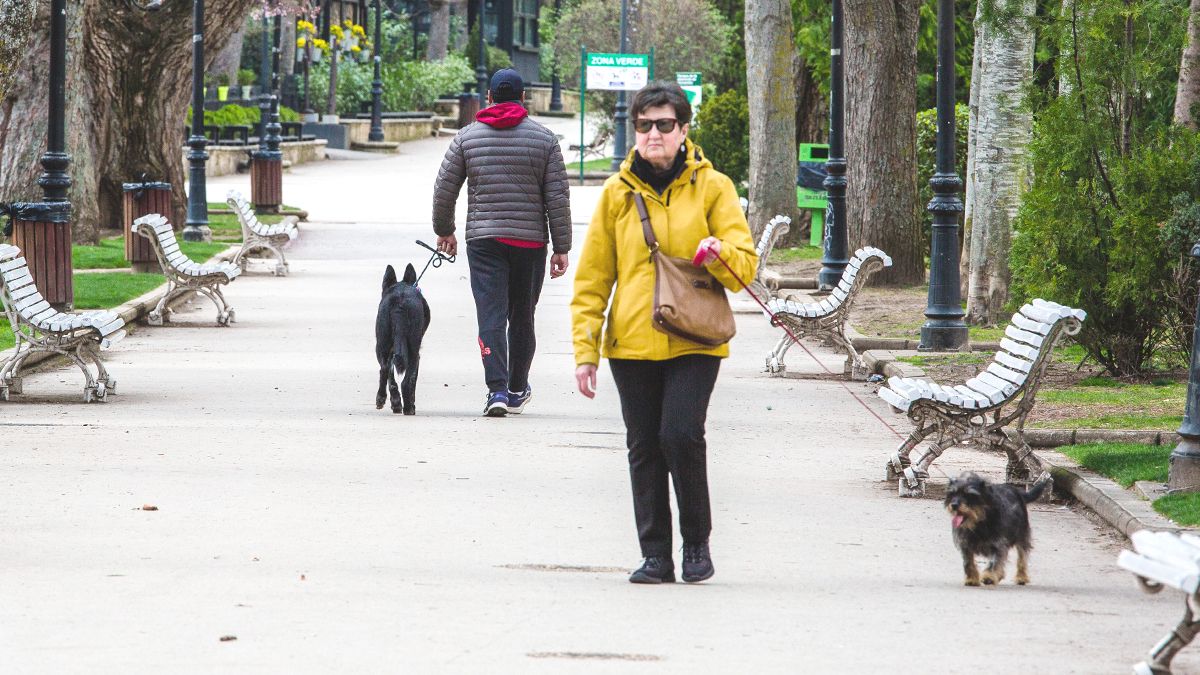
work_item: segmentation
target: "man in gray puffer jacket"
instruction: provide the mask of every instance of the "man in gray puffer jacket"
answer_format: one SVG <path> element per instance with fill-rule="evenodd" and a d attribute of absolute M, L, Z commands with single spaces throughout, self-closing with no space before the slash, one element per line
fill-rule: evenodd
<path fill-rule="evenodd" d="M 476 305 L 479 343 L 488 391 L 483 414 L 493 417 L 521 413 L 531 397 L 528 374 L 535 350 L 534 313 L 546 271 L 547 242 L 552 246 L 550 277 L 557 278 L 566 272 L 571 244 L 571 220 L 567 177 L 557 136 L 527 116 L 522 78 L 512 69 L 503 69 L 492 75 L 488 95 L 490 106 L 479 112 L 476 122 L 459 131 L 446 153 L 434 188 L 433 223 L 439 250 L 456 255 L 455 205 L 464 180 L 468 183 L 468 208 L 465 236 L 472 291 Z"/>

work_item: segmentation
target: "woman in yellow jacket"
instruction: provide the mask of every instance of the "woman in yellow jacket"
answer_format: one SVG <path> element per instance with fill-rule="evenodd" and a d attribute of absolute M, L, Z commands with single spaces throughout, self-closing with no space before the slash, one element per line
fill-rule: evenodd
<path fill-rule="evenodd" d="M 722 358 L 728 356 L 728 346 L 709 347 L 652 328 L 655 273 L 633 196 L 641 193 L 662 254 L 690 259 L 704 246 L 710 251 L 705 267 L 727 288 L 737 290 L 741 287 L 716 257 L 720 256 L 743 280 L 752 278 L 758 264 L 753 242 L 732 181 L 713 168 L 700 149 L 686 139 L 692 110 L 678 84 L 655 81 L 636 93 L 629 112 L 636 132 L 635 147 L 617 174 L 609 178 L 585 236 L 571 303 L 577 385 L 583 396 L 593 398 L 600 355 L 608 357 L 620 399 L 625 424 L 637 527 L 644 564 L 629 578 L 634 583 L 675 582 L 668 476 L 673 480 L 678 503 L 680 528 L 683 539 L 683 581 L 700 582 L 714 575 L 708 544 L 711 522 L 706 466 L 705 417 Z"/>

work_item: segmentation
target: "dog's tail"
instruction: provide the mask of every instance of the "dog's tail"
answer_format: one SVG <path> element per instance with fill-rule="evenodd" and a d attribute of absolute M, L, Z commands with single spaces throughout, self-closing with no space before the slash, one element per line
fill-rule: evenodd
<path fill-rule="evenodd" d="M 1038 500 L 1044 492 L 1052 483 L 1052 478 L 1048 475 L 1044 475 L 1028 490 L 1022 493 L 1022 500 L 1026 503 L 1031 503 Z"/>

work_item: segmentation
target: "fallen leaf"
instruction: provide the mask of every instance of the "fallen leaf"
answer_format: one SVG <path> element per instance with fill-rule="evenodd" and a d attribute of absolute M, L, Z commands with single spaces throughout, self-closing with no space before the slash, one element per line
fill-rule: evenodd
<path fill-rule="evenodd" d="M 141 507 L 143 511 L 157 511 L 158 507 L 154 505 L 146 504 Z"/>
<path fill-rule="evenodd" d="M 300 576 L 300 580 L 302 581 L 306 580 L 306 578 L 305 574 L 301 574 Z"/>
<path fill-rule="evenodd" d="M 218 639 L 223 642 L 232 641 L 236 641 L 238 636 L 230 635 L 224 635 Z"/>

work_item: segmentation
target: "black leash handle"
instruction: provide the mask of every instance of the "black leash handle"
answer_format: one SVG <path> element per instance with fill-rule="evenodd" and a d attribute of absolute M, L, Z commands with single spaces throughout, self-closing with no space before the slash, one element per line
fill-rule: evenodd
<path fill-rule="evenodd" d="M 440 267 L 445 262 L 453 263 L 457 260 L 455 255 L 447 255 L 424 242 L 420 240 L 416 240 L 416 244 L 430 251 L 431 255 L 425 266 L 418 277 L 417 282 L 417 286 L 424 275 L 431 265 L 435 268 Z"/>

